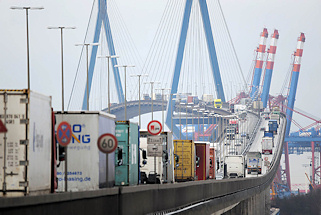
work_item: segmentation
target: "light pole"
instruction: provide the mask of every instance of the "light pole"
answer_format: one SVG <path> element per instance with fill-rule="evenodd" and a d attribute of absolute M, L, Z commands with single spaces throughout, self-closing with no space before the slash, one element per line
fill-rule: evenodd
<path fill-rule="evenodd" d="M 124 80 L 125 90 L 125 96 L 124 101 L 125 99 L 125 105 L 124 103 L 125 107 L 125 120 L 127 120 L 127 106 L 126 91 L 127 87 L 126 86 L 126 68 L 129 67 L 135 67 L 135 65 L 116 65 L 113 67 L 124 67 L 124 71 L 125 75 L 124 73 L 125 77 L 124 75 L 125 82 Z"/>
<path fill-rule="evenodd" d="M 113 55 L 107 55 L 105 56 L 100 56 L 97 58 L 107 58 L 108 74 L 107 73 L 108 78 L 107 76 L 108 81 L 107 79 L 108 83 L 108 113 L 110 113 L 110 75 L 109 68 L 110 70 L 109 62 L 111 58 L 119 58 L 119 56 Z"/>
<path fill-rule="evenodd" d="M 61 35 L 61 63 L 62 79 L 62 110 L 64 113 L 64 74 L 63 57 L 63 30 L 66 29 L 76 29 L 76 27 L 72 26 L 74 27 L 70 27 L 62 26 L 54 27 L 51 26 L 47 28 L 50 29 L 60 29 Z"/>
<path fill-rule="evenodd" d="M 87 92 L 86 96 L 87 104 L 87 110 L 89 110 L 89 84 L 88 75 L 89 71 L 88 56 L 88 46 L 97 46 L 100 44 L 98 43 L 86 43 L 82 44 L 76 44 L 76 46 L 85 46 L 86 48 L 86 65 L 87 69 L 86 80 L 86 87 L 87 85 L 86 92 Z"/>
<path fill-rule="evenodd" d="M 164 131 L 164 126 L 165 128 L 164 123 L 164 110 L 163 106 L 164 100 L 164 90 L 172 90 L 169 88 L 163 88 L 161 89 L 155 89 L 157 90 L 161 90 L 162 92 L 162 123 L 163 133 Z"/>
<path fill-rule="evenodd" d="M 180 102 L 179 103 L 179 123 L 180 129 L 179 134 L 179 138 L 181 141 L 181 104 L 180 100 L 181 102 L 180 94 L 173 94 L 178 96 L 177 97 L 177 98 L 172 99 L 175 101 L 175 107 L 176 105 L 176 101 Z"/>
<path fill-rule="evenodd" d="M 193 117 L 193 113 L 194 103 L 192 102 L 187 104 L 189 105 L 186 107 L 191 108 L 191 112 L 192 124 L 192 140 L 194 140 L 194 126 Z"/>
<path fill-rule="evenodd" d="M 151 107 L 152 119 L 153 121 L 153 88 L 154 84 L 160 84 L 160 82 L 150 81 L 152 82 L 146 82 L 143 84 L 151 84 Z"/>
<path fill-rule="evenodd" d="M 25 10 L 26 12 L 26 23 L 27 39 L 27 69 L 28 85 L 28 92 L 30 89 L 30 65 L 29 48 L 29 31 L 28 18 L 28 14 L 29 10 L 41 10 L 45 8 L 43 7 L 21 7 L 13 6 L 9 8 L 15 10 L 15 9 L 20 10 Z"/>
<path fill-rule="evenodd" d="M 147 74 L 139 74 L 137 75 L 131 75 L 131 77 L 138 77 L 139 85 L 139 93 L 138 91 L 139 97 L 139 125 L 141 129 L 141 98 L 140 89 L 141 77 L 144 76 L 142 77 L 146 77 L 149 75 Z"/>

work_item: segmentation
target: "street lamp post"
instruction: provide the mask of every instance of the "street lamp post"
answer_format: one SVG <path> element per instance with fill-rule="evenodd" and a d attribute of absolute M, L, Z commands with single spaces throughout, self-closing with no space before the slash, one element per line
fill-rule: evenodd
<path fill-rule="evenodd" d="M 139 85 L 139 93 L 138 91 L 139 97 L 139 125 L 141 129 L 141 97 L 140 90 L 140 86 L 141 80 L 140 82 L 142 75 L 143 77 L 146 76 L 147 78 L 148 74 L 139 74 L 137 75 L 131 75 L 131 77 L 138 77 Z"/>
<path fill-rule="evenodd" d="M 108 83 L 108 113 L 110 113 L 110 69 L 109 62 L 111 58 L 119 58 L 119 56 L 114 55 L 110 55 L 108 56 L 99 56 L 99 58 L 107 58 L 108 73 L 107 76 L 108 76 L 107 78 L 108 80 L 107 79 Z"/>
<path fill-rule="evenodd" d="M 62 79 L 62 110 L 64 113 L 64 72 L 63 55 L 63 30 L 66 29 L 76 29 L 76 27 L 70 27 L 62 26 L 54 27 L 51 26 L 47 28 L 50 29 L 60 29 L 61 33 L 61 63 Z"/>
<path fill-rule="evenodd" d="M 76 44 L 76 46 L 85 46 L 86 48 L 86 66 L 87 70 L 86 79 L 86 86 L 87 86 L 86 90 L 87 94 L 86 93 L 87 106 L 87 110 L 89 110 L 89 84 L 88 75 L 89 71 L 88 56 L 88 46 L 97 46 L 100 44 L 98 43 L 86 43 L 82 44 Z"/>
<path fill-rule="evenodd" d="M 28 85 L 28 92 L 30 89 L 30 63 L 29 46 L 29 32 L 28 17 L 29 13 L 28 15 L 29 10 L 41 10 L 45 8 L 43 7 L 21 7 L 13 6 L 9 8 L 14 10 L 16 9 L 21 10 L 25 10 L 26 12 L 26 23 L 27 39 L 27 69 Z"/>
<path fill-rule="evenodd" d="M 153 88 L 154 84 L 160 84 L 160 82 L 150 81 L 152 82 L 145 82 L 145 84 L 151 84 L 151 107 L 152 119 L 153 121 Z"/>
<path fill-rule="evenodd" d="M 191 102 L 187 104 L 189 105 L 186 107 L 191 108 L 191 112 L 192 124 L 192 140 L 194 140 L 194 127 L 193 116 L 193 112 L 194 104 L 195 103 Z"/>
<path fill-rule="evenodd" d="M 125 72 L 124 76 L 125 75 L 124 79 L 125 79 L 124 83 L 125 87 L 125 100 L 124 98 L 125 102 L 125 120 L 127 120 L 127 104 L 126 91 L 127 87 L 126 86 L 126 68 L 129 67 L 135 67 L 135 65 L 116 65 L 113 67 L 124 67 L 124 74 Z"/>
<path fill-rule="evenodd" d="M 164 123 L 164 109 L 163 105 L 164 101 L 164 90 L 170 90 L 170 88 L 164 88 L 160 89 L 155 89 L 157 90 L 161 90 L 162 92 L 162 128 L 164 133 L 164 126 L 165 128 Z"/>

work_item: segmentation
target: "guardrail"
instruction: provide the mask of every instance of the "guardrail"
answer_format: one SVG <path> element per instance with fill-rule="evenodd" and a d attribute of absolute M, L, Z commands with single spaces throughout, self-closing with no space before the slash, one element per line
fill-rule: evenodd
<path fill-rule="evenodd" d="M 286 123 L 282 123 L 282 137 L 279 138 L 278 148 L 270 168 L 265 175 L 255 178 L 234 179 L 220 180 L 221 181 L 213 180 L 199 181 L 171 184 L 149 185 L 126 187 L 116 187 L 93 191 L 60 193 L 37 196 L 30 196 L 14 198 L 0 198 L 0 215 L 15 214 L 33 215 L 42 214 L 87 214 L 96 215 L 105 213 L 112 214 L 136 214 L 161 213 L 175 210 L 186 207 L 192 204 L 207 202 L 206 209 L 213 213 L 217 211 L 228 207 L 241 201 L 249 198 L 266 190 L 273 180 L 278 168 L 283 149 L 284 136 Z"/>

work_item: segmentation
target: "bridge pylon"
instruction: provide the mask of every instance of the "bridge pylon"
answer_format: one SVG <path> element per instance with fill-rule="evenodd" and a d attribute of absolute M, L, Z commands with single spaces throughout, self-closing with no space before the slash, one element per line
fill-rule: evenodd
<path fill-rule="evenodd" d="M 107 42 L 109 53 L 109 55 L 116 55 L 110 24 L 108 15 L 107 10 L 107 0 L 98 0 L 98 12 L 97 17 L 94 37 L 93 41 L 95 44 L 99 42 L 102 25 L 104 28 Z M 87 110 L 87 92 L 90 96 L 91 87 L 96 60 L 98 47 L 94 45 L 92 48 L 89 66 L 88 73 L 88 93 L 87 90 L 87 86 L 85 89 L 82 108 L 83 110 Z M 117 58 L 111 58 L 111 63 L 115 81 L 119 103 L 124 103 L 124 96 L 120 77 L 118 68 L 114 66 L 117 65 Z"/>
<path fill-rule="evenodd" d="M 182 64 L 187 35 L 192 5 L 194 0 L 186 0 L 180 36 L 174 70 L 172 81 L 171 92 L 171 98 L 168 103 L 166 122 L 167 126 L 171 129 L 176 137 L 178 136 L 180 132 L 174 125 L 172 129 L 171 120 L 172 114 L 174 110 L 174 105 L 173 101 L 176 97 Z M 222 100 L 222 102 L 225 102 L 225 97 L 218 63 L 214 41 L 213 36 L 206 0 L 198 0 L 202 17 L 203 25 L 205 33 L 207 48 L 209 55 L 210 63 L 215 85 L 215 87 L 217 98 Z"/>

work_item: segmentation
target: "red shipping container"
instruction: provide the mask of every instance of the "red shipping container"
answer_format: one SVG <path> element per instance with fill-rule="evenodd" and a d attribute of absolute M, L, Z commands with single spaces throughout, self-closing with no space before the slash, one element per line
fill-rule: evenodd
<path fill-rule="evenodd" d="M 210 147 L 210 165 L 209 178 L 211 179 L 215 179 L 216 162 L 215 157 L 215 151 L 214 147 Z"/>
<path fill-rule="evenodd" d="M 210 166 L 210 146 L 208 143 L 204 142 L 195 142 L 196 152 L 196 159 L 198 159 L 198 162 L 196 162 L 196 172 L 197 180 L 205 180 L 209 178 Z"/>

